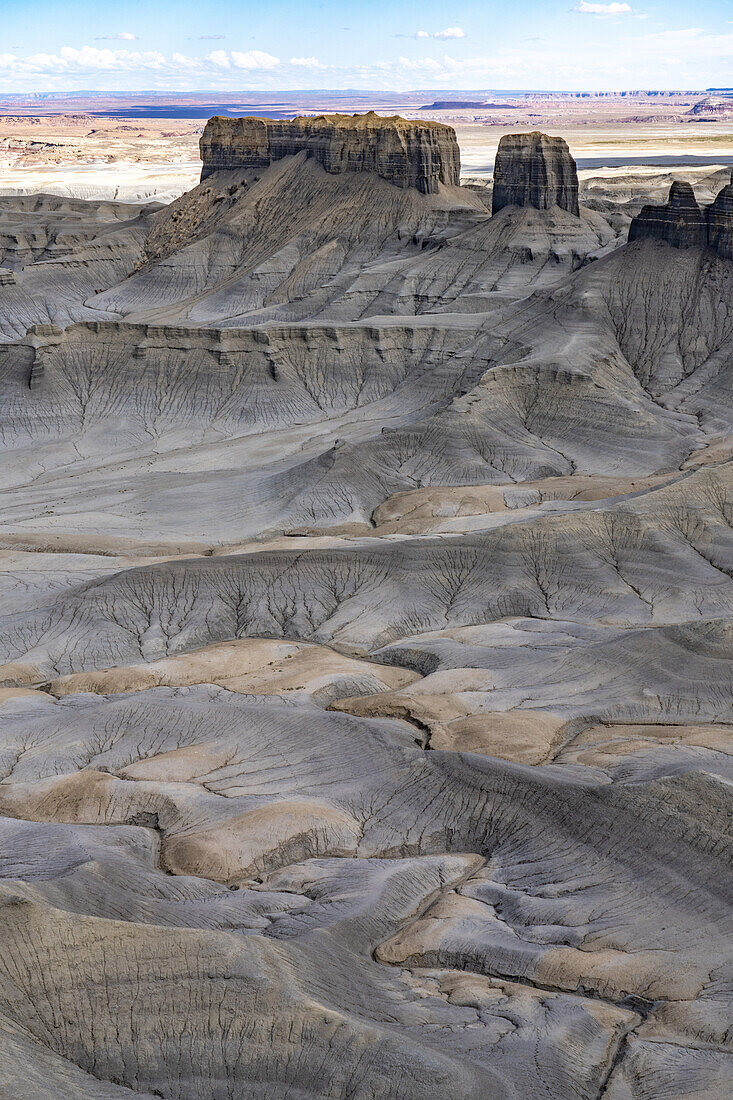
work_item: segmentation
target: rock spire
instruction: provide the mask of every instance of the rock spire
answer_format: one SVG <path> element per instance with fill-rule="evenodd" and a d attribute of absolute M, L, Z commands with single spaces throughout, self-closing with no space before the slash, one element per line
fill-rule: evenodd
<path fill-rule="evenodd" d="M 662 205 L 645 205 L 629 227 L 629 241 L 647 238 L 663 240 L 677 248 L 709 246 L 723 258 L 733 259 L 733 172 L 731 182 L 719 192 L 712 204 L 701 208 L 696 201 L 691 185 L 685 182 L 676 181 L 672 184 L 667 204 Z"/>
<path fill-rule="evenodd" d="M 579 216 L 577 169 L 566 142 L 561 137 L 551 137 L 539 131 L 504 135 L 499 144 L 495 161 L 492 210 L 494 214 L 506 206 L 532 206 L 541 210 L 557 206 L 576 216 Z"/>

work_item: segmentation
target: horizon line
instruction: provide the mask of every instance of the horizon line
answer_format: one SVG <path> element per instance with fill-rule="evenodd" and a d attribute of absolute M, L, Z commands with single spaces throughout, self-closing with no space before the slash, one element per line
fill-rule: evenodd
<path fill-rule="evenodd" d="M 454 87 L 444 88 L 417 88 L 400 91 L 381 88 L 360 89 L 356 88 L 286 88 L 275 90 L 235 89 L 231 90 L 206 88 L 183 90 L 140 89 L 124 90 L 95 88 L 91 89 L 73 89 L 66 91 L 53 91 L 33 90 L 22 92 L 0 91 L 0 99 L 38 97 L 49 99 L 60 99 L 81 96 L 131 97 L 143 95 L 150 96 L 243 96 L 271 97 L 296 94 L 314 96 L 321 95 L 398 96 L 448 94 L 464 97 L 471 95 L 512 95 L 516 96 L 539 95 L 581 96 L 678 95 L 721 93 L 733 93 L 733 86 L 701 88 L 677 88 L 671 87 L 599 89 L 584 88 L 578 89 L 540 87 L 536 88 L 490 88 L 458 89 Z"/>

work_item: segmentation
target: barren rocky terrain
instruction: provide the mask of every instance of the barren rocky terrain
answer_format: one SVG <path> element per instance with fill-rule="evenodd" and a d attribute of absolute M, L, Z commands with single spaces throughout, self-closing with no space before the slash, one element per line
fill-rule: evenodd
<path fill-rule="evenodd" d="M 202 181 L 169 204 L 30 194 L 0 197 L 0 1095 L 5 1100 L 311 1100 L 466 1100 L 717 1100 L 733 1092 L 730 838 L 733 732 L 733 185 L 726 167 L 582 177 L 562 139 L 528 134 L 502 139 L 493 184 L 462 181 L 454 130 L 420 119 L 339 115 L 291 122 L 214 119 L 202 133 Z"/>
<path fill-rule="evenodd" d="M 563 137 L 573 150 L 582 183 L 602 175 L 616 189 L 630 188 L 633 197 L 643 198 L 648 186 L 658 186 L 665 168 L 692 180 L 704 176 L 711 166 L 733 165 L 733 97 L 679 91 L 666 93 L 631 92 L 615 95 L 504 93 L 496 97 L 432 99 L 430 93 L 299 93 L 224 95 L 220 103 L 210 94 L 148 95 L 82 94 L 44 98 L 0 95 L 0 196 L 46 193 L 64 197 L 134 202 L 157 201 L 166 203 L 194 187 L 201 174 L 198 141 L 208 118 L 215 115 L 290 119 L 297 115 L 374 110 L 379 116 L 401 115 L 420 124 L 433 118 L 454 128 L 459 142 L 464 179 L 490 180 L 498 144 L 503 134 L 542 129 Z"/>

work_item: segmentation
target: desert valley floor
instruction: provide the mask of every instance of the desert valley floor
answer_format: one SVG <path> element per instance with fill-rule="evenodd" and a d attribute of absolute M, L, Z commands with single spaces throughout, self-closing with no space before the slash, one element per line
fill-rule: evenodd
<path fill-rule="evenodd" d="M 212 120 L 202 134 L 203 182 L 167 206 L 33 194 L 0 197 L 0 1097 L 4 1100 L 451 1100 L 719 1100 L 733 1093 L 731 842 L 733 680 L 733 187 L 729 167 L 580 179 L 564 142 L 533 133 L 501 143 L 494 180 L 460 184 L 454 132 L 434 122 L 340 116 L 291 122 Z"/>

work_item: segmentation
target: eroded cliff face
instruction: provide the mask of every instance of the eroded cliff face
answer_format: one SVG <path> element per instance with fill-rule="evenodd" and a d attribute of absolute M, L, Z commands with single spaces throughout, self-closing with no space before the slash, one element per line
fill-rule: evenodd
<path fill-rule="evenodd" d="M 566 142 L 562 138 L 549 136 L 539 131 L 534 132 L 505 135 L 500 141 L 495 161 L 492 210 L 494 214 L 506 206 L 531 206 L 541 210 L 557 206 L 579 217 L 577 169 Z"/>
<path fill-rule="evenodd" d="M 707 221 L 708 243 L 722 258 L 733 259 L 733 172 L 732 182 L 722 189 L 715 198 L 714 202 L 707 207 Z"/>
<path fill-rule="evenodd" d="M 693 190 L 689 183 L 675 181 L 671 186 L 667 204 L 661 205 L 645 205 L 629 227 L 629 241 L 647 238 L 663 240 L 677 248 L 710 246 L 723 259 L 733 259 L 733 182 L 724 187 L 718 194 L 712 204 L 701 208 L 695 198 Z"/>
<path fill-rule="evenodd" d="M 370 171 L 400 188 L 413 187 L 425 194 L 437 193 L 439 184 L 459 185 L 460 155 L 455 133 L 451 127 L 435 122 L 410 122 L 398 116 L 384 118 L 370 112 L 362 115 L 330 115 L 281 121 L 250 117 L 232 119 L 220 117 L 210 119 L 201 138 L 202 180 L 219 171 L 265 169 L 275 161 L 304 151 L 330 173 Z"/>

